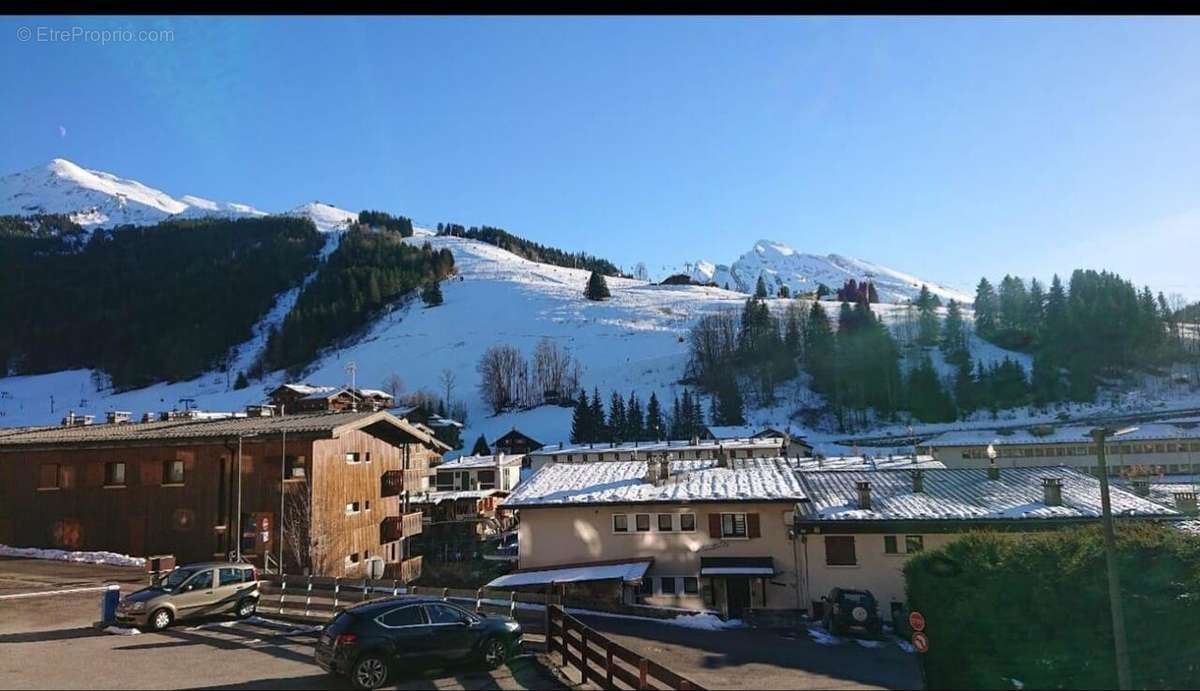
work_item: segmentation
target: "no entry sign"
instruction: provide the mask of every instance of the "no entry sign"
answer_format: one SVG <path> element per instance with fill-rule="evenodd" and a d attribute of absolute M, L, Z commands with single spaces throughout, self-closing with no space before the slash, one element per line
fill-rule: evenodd
<path fill-rule="evenodd" d="M 920 631 L 913 633 L 911 640 L 915 650 L 919 653 L 926 653 L 929 648 L 929 640 L 926 634 Z"/>
<path fill-rule="evenodd" d="M 925 628 L 925 618 L 919 611 L 915 611 L 910 612 L 908 618 L 908 622 L 911 629 L 916 632 L 922 632 Z"/>

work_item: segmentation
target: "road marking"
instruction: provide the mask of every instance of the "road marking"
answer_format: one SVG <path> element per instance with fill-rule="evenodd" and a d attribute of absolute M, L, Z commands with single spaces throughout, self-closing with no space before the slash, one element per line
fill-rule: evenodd
<path fill-rule="evenodd" d="M 14 599 L 32 597 L 63 594 L 108 590 L 108 586 L 93 586 L 95 587 L 74 588 L 35 592 L 31 593 L 24 593 L 5 595 L 0 595 L 0 600 Z"/>

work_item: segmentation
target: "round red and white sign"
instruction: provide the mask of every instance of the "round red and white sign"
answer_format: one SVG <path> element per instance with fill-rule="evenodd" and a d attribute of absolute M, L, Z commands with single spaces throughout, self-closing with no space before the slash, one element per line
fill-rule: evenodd
<path fill-rule="evenodd" d="M 915 650 L 919 653 L 926 653 L 929 648 L 929 640 L 926 634 L 920 631 L 913 633 L 911 640 Z"/>
<path fill-rule="evenodd" d="M 924 616 L 918 611 L 913 610 L 908 617 L 908 622 L 911 629 L 916 632 L 924 631 L 926 622 Z"/>

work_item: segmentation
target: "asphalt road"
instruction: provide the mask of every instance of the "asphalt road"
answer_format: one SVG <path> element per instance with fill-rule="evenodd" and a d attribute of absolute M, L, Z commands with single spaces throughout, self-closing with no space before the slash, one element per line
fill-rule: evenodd
<path fill-rule="evenodd" d="M 706 688 L 713 689 L 894 689 L 924 688 L 915 655 L 903 651 L 893 640 L 860 642 L 850 638 L 835 639 L 826 645 L 819 644 L 804 631 L 798 633 L 756 629 L 730 629 L 717 632 L 652 622 L 594 615 L 576 614 L 581 621 L 625 647 L 665 665 L 677 673 Z"/>
<path fill-rule="evenodd" d="M 91 626 L 99 617 L 100 591 L 76 591 L 117 581 L 126 592 L 143 586 L 145 577 L 138 570 L 31 560 L 0 560 L 0 597 L 21 594 L 0 601 L 0 688 L 43 689 L 153 689 L 176 688 L 281 689 L 350 688 L 348 683 L 326 674 L 311 661 L 315 633 L 294 634 L 293 624 L 263 620 L 240 622 L 224 616 L 180 623 L 163 632 L 113 636 Z M 491 673 L 475 668 L 421 671 L 397 680 L 394 689 L 556 689 L 564 686 L 534 655 L 526 654 L 513 659 L 507 666 Z"/>

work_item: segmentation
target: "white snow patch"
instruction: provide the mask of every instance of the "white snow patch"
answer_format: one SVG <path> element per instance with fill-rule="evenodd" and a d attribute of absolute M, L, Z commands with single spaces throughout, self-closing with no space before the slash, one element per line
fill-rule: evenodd
<path fill-rule="evenodd" d="M 126 636 L 131 635 L 138 635 L 142 633 L 138 628 L 127 628 L 111 625 L 104 628 L 103 631 L 110 634 Z"/>
<path fill-rule="evenodd" d="M 85 563 L 92 563 L 119 566 L 144 567 L 146 559 L 105 551 L 68 551 L 56 549 L 30 548 L 13 547 L 5 545 L 0 545 L 0 556 L 4 556 Z"/>
<path fill-rule="evenodd" d="M 814 626 L 807 629 L 809 636 L 816 644 L 828 646 L 841 645 L 847 641 L 844 639 L 833 635 L 823 628 Z"/>

